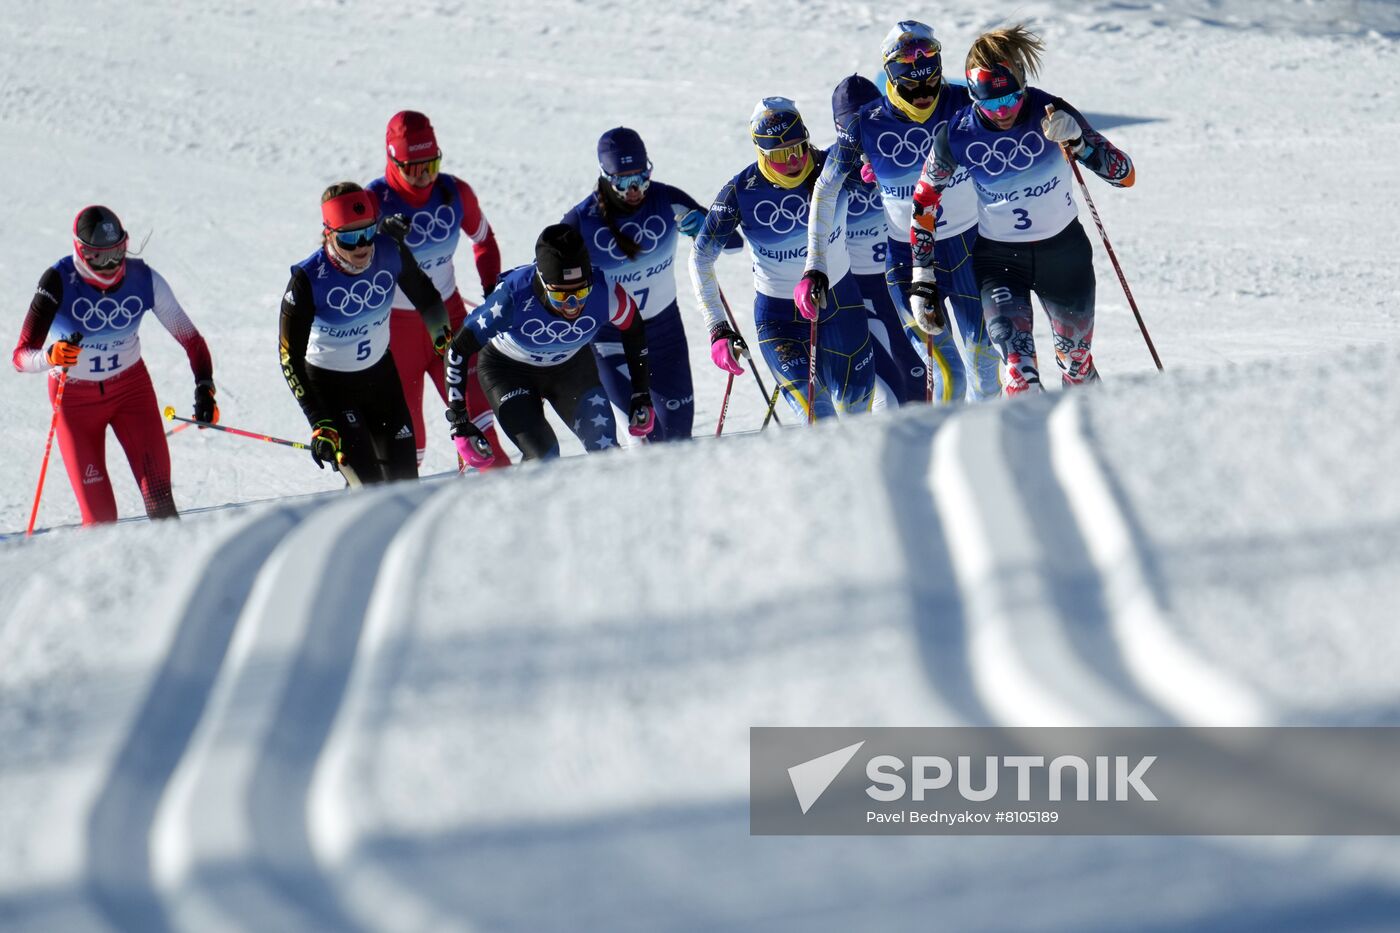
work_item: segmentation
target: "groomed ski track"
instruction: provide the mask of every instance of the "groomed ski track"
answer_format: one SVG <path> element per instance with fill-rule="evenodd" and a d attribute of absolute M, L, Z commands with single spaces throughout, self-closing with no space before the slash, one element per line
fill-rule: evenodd
<path fill-rule="evenodd" d="M 387 826 L 371 801 L 387 695 L 412 668 L 403 657 L 435 593 L 423 573 L 455 538 L 444 525 L 489 510 L 490 499 L 523 482 L 542 491 L 577 482 L 585 463 L 567 460 L 548 467 L 463 482 L 435 483 L 245 509 L 249 517 L 228 523 L 199 566 L 175 584 L 179 609 L 168 649 L 93 797 L 67 801 L 87 814 L 83 877 L 71 879 L 93 926 L 149 930 L 329 929 L 410 930 L 476 927 L 469 905 L 480 891 L 460 897 L 385 858 Z M 822 604 L 829 554 L 795 541 L 795 571 L 774 573 L 772 603 L 792 602 L 815 623 L 807 636 L 854 642 L 895 638 L 914 648 L 916 680 L 889 675 L 896 713 L 870 709 L 850 724 L 997 723 L 1016 725 L 1267 724 L 1272 714 L 1266 701 L 1177 638 L 1146 567 L 1142 540 L 1095 448 L 1080 395 L 1055 393 L 1032 400 L 895 416 L 659 452 L 674 463 L 689 456 L 713 473 L 778 457 L 778 472 L 846 467 L 869 467 L 895 536 L 884 549 L 909 565 L 890 569 L 885 600 Z M 463 557 L 463 612 L 506 610 L 480 583 L 490 570 Z M 811 504 L 809 482 L 760 482 L 770 515 Z M 721 624 L 712 633 L 676 630 L 635 636 L 660 642 L 622 664 L 677 650 L 663 640 L 678 637 L 690 648 L 732 637 Z M 46 911 L 19 898 L 0 902 L 0 917 L 43 925 Z M 646 475 L 648 451 L 608 457 L 608 472 Z M 670 534 L 682 539 L 715 530 L 684 511 Z M 742 536 L 745 493 L 731 488 L 732 531 Z M 522 594 L 522 624 L 534 628 L 538 607 Z M 817 724 L 824 714 L 798 707 L 791 721 Z M 826 670 L 824 690 L 838 689 L 842 678 Z M 582 593 L 583 614 L 606 614 Z M 762 707 L 755 725 L 783 720 Z M 684 625 L 712 625 L 699 610 Z M 745 640 L 764 640 L 757 618 Z M 859 444 L 873 448 L 865 459 L 848 455 Z M 531 662 L 509 651 L 501 664 Z M 865 596 L 859 568 L 851 582 Z"/>

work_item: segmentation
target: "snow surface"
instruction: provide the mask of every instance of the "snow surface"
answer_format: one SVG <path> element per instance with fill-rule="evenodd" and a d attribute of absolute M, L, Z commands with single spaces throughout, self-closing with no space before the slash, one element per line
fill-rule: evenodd
<path fill-rule="evenodd" d="M 1400 921 L 1400 848 L 1389 839 L 758 838 L 747 835 L 747 738 L 750 725 L 1387 723 L 1400 717 L 1395 611 L 1400 584 L 1398 257 L 1388 235 L 1400 203 L 1388 165 L 1400 141 L 1400 5 L 1384 2 L 1025 3 L 1003 9 L 954 0 L 934 20 L 955 65 L 970 38 L 1003 15 L 1034 16 L 1050 45 L 1043 83 L 1080 107 L 1136 158 L 1140 183 L 1128 192 L 1090 185 L 1170 372 L 1157 376 L 1099 248 L 1099 390 L 951 411 L 904 411 L 800 430 L 741 435 L 346 496 L 298 452 L 202 431 L 170 438 L 180 524 L 132 523 L 0 543 L 0 929 L 957 930 L 1394 929 Z M 597 133 L 623 122 L 644 133 L 659 176 L 706 200 L 750 158 L 743 128 L 754 99 L 779 92 L 803 103 L 818 141 L 829 141 L 828 92 L 844 73 L 875 71 L 875 48 L 897 12 L 853 2 L 423 4 L 403 7 L 326 0 L 109 6 L 7 0 L 0 22 L 0 174 L 13 181 L 0 284 L 18 325 L 39 272 L 66 250 L 72 213 L 94 200 L 119 211 L 211 342 L 225 422 L 300 439 L 306 428 L 277 371 L 274 326 L 287 267 L 314 248 L 319 190 L 333 180 L 378 175 L 384 119 L 406 106 L 431 114 L 452 170 L 476 187 L 510 265 L 525 260 L 536 232 L 588 191 Z M 0 530 L 23 528 L 48 421 L 42 378 L 0 379 Z M 186 408 L 191 384 L 183 354 L 153 321 L 143 344 L 162 401 Z M 713 425 L 723 384 L 693 326 L 699 433 Z M 59 463 L 52 465 L 40 523 L 60 526 L 78 515 Z M 732 431 L 758 428 L 759 394 L 741 381 L 730 407 Z M 723 259 L 720 276 L 737 311 L 752 293 L 743 261 Z M 427 474 L 451 466 L 434 400 Z M 139 496 L 111 446 L 121 512 L 139 514 Z M 682 313 L 699 320 L 683 281 Z"/>

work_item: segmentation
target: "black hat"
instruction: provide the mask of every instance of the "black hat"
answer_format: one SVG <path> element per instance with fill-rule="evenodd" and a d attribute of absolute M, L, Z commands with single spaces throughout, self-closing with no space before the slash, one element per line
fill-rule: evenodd
<path fill-rule="evenodd" d="M 84 245 L 97 249 L 103 249 L 116 246 L 126 239 L 127 234 L 114 212 L 103 206 L 95 205 L 84 208 L 76 217 L 73 231 L 75 238 Z"/>
<path fill-rule="evenodd" d="M 854 74 L 842 80 L 834 90 L 832 100 L 833 115 L 835 123 L 838 127 L 844 127 L 855 114 L 868 104 L 880 100 L 882 95 L 874 83 L 868 79 L 858 74 Z"/>
<path fill-rule="evenodd" d="M 580 234 L 573 227 L 563 224 L 554 224 L 544 229 L 538 238 L 535 249 L 536 265 L 540 278 L 546 285 L 564 288 L 573 288 L 590 282 L 592 278 L 592 267 L 586 246 Z"/>

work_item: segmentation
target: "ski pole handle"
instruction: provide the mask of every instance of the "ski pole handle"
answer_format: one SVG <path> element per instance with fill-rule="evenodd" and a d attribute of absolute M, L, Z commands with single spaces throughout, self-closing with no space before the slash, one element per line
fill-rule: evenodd
<path fill-rule="evenodd" d="M 252 439 L 303 450 L 310 450 L 309 444 L 284 439 L 217 424 L 209 424 L 177 415 L 174 406 L 168 406 L 163 409 L 163 416 L 168 420 L 184 422 L 197 425 L 204 428 L 220 431 Z"/>

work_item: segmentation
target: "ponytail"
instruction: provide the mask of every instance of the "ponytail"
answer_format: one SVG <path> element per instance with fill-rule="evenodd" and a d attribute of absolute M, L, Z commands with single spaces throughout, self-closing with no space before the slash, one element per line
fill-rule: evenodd
<path fill-rule="evenodd" d="M 1038 75 L 1041 55 L 1045 48 L 1043 40 L 1023 24 L 1017 24 L 983 33 L 973 43 L 966 58 L 965 70 L 969 71 L 976 67 L 989 69 L 999 63 L 1007 64 L 1024 86 L 1029 77 Z"/>

